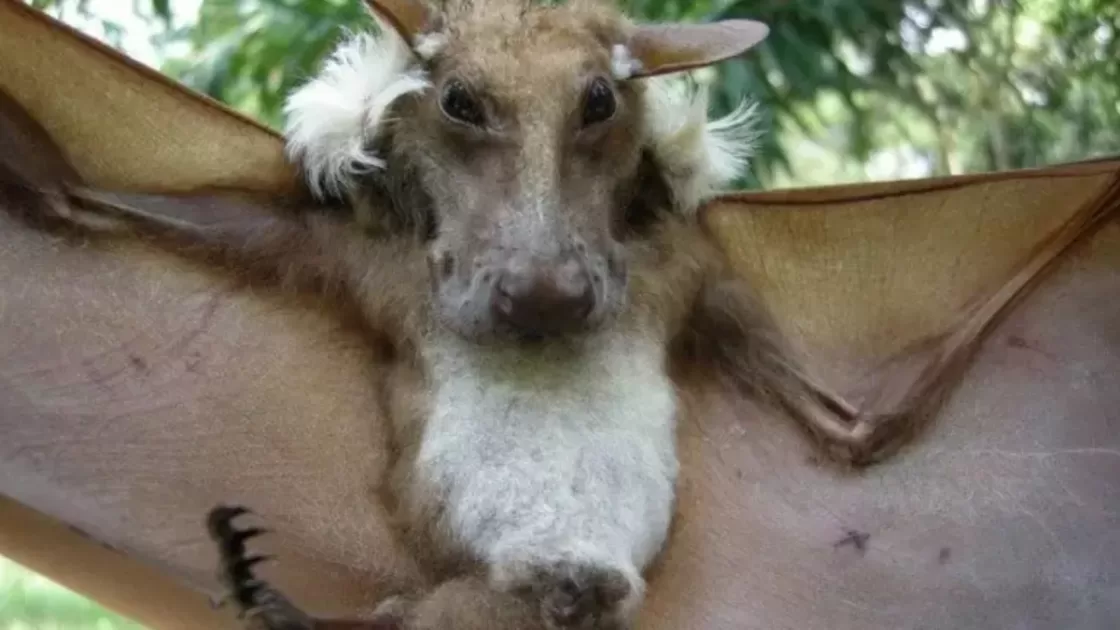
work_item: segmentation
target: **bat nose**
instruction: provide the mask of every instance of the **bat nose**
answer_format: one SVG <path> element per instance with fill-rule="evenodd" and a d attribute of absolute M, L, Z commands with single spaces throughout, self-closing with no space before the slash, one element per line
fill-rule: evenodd
<path fill-rule="evenodd" d="M 535 335 L 555 335 L 575 330 L 583 325 L 595 306 L 595 295 L 590 276 L 585 264 L 573 255 L 556 264 L 541 264 L 523 259 L 510 262 L 495 283 L 492 307 L 498 319 L 523 332 Z"/>

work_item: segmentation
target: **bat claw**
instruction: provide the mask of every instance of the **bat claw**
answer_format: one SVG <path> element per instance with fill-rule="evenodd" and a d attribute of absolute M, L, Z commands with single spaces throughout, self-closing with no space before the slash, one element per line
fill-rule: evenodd
<path fill-rule="evenodd" d="M 207 516 L 206 523 L 208 531 L 212 539 L 219 540 L 229 535 L 234 531 L 232 527 L 232 521 L 239 516 L 252 513 L 250 509 L 240 506 L 226 506 L 222 505 L 211 509 Z"/>
<path fill-rule="evenodd" d="M 262 563 L 274 560 L 276 558 L 271 555 L 255 555 L 236 561 L 231 568 L 236 571 L 250 571 L 255 566 Z"/>
<path fill-rule="evenodd" d="M 265 534 L 272 533 L 269 529 L 257 527 L 254 527 L 242 530 L 230 530 L 221 542 L 226 545 L 239 548 L 243 550 L 245 542 L 251 539 Z"/>
<path fill-rule="evenodd" d="M 206 519 L 206 526 L 211 538 L 217 543 L 220 562 L 219 579 L 229 590 L 216 607 L 222 607 L 231 600 L 237 607 L 237 619 L 268 630 L 308 630 L 313 627 L 314 621 L 293 604 L 280 592 L 256 575 L 254 570 L 263 563 L 274 560 L 274 556 L 263 554 L 248 555 L 246 541 L 272 531 L 262 527 L 237 528 L 232 522 L 235 518 L 252 512 L 246 507 L 221 505 L 210 510 Z"/>

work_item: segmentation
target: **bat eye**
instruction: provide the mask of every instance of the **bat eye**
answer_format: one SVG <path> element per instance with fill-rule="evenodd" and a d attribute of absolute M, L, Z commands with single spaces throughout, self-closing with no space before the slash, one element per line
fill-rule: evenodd
<path fill-rule="evenodd" d="M 582 123 L 584 127 L 607 121 L 612 118 L 616 110 L 616 102 L 614 92 L 610 86 L 604 79 L 598 78 L 589 86 L 585 99 L 582 117 Z"/>
<path fill-rule="evenodd" d="M 450 80 L 446 86 L 441 96 L 440 107 L 445 116 L 455 121 L 474 126 L 481 126 L 484 122 L 484 115 L 481 105 L 474 97 L 462 82 L 455 80 Z"/>

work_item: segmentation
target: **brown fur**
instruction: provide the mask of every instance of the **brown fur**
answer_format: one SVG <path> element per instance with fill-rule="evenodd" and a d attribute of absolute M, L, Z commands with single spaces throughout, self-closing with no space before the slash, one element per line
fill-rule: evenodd
<path fill-rule="evenodd" d="M 449 24 L 447 47 L 429 65 L 434 97 L 401 99 L 394 107 L 391 126 L 378 149 L 386 156 L 387 172 L 371 177 L 368 200 L 404 199 L 394 205 L 420 233 L 435 233 L 431 248 L 432 266 L 444 271 L 434 275 L 437 318 L 460 333 L 480 339 L 512 332 L 490 318 L 488 293 L 510 266 L 523 259 L 543 275 L 571 255 L 597 282 L 596 305 L 586 324 L 595 327 L 618 312 L 625 287 L 622 252 L 612 231 L 622 223 L 627 204 L 620 204 L 638 185 L 642 85 L 634 81 L 614 84 L 617 112 L 614 120 L 582 128 L 579 117 L 589 84 L 609 74 L 610 58 L 606 42 L 621 38 L 621 18 L 596 3 L 583 2 L 546 9 L 520 0 L 477 3 L 445 3 L 441 20 Z M 439 94 L 453 81 L 465 86 L 486 120 L 479 128 L 448 120 L 441 110 Z M 367 215 L 380 216 L 384 211 L 365 209 Z"/>

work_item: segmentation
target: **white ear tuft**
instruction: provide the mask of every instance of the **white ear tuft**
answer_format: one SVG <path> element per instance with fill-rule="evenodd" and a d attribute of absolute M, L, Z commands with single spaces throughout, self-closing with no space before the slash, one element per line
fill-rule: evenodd
<path fill-rule="evenodd" d="M 286 123 L 284 132 L 289 158 L 301 165 L 311 191 L 320 198 L 330 195 L 340 196 L 354 191 L 357 177 L 376 169 L 384 168 L 384 161 L 370 150 L 369 143 L 379 132 L 388 108 L 398 97 L 426 89 L 430 84 L 408 45 L 392 28 L 380 23 L 379 33 L 348 34 L 332 53 L 317 76 L 293 92 L 286 101 L 284 108 Z"/>
<path fill-rule="evenodd" d="M 699 84 L 692 76 L 675 74 L 646 78 L 646 143 L 652 150 L 672 193 L 677 212 L 692 213 L 704 201 L 727 186 L 745 171 L 760 135 L 757 123 L 757 104 L 744 101 L 728 115 L 713 121 L 708 120 L 708 84 Z"/>
<path fill-rule="evenodd" d="M 418 56 L 426 61 L 430 61 L 444 50 L 448 43 L 448 39 L 446 35 L 442 33 L 428 33 L 416 37 L 413 49 Z"/>
<path fill-rule="evenodd" d="M 638 73 L 642 71 L 642 65 L 640 61 L 633 57 L 628 47 L 623 44 L 613 44 L 611 51 L 611 63 L 612 75 L 616 80 L 621 81 L 629 79 Z"/>
<path fill-rule="evenodd" d="M 708 164 L 713 185 L 717 187 L 726 186 L 745 173 L 750 159 L 754 155 L 761 133 L 759 128 L 758 103 L 744 99 L 730 112 L 722 118 L 708 122 L 706 132 Z"/>

